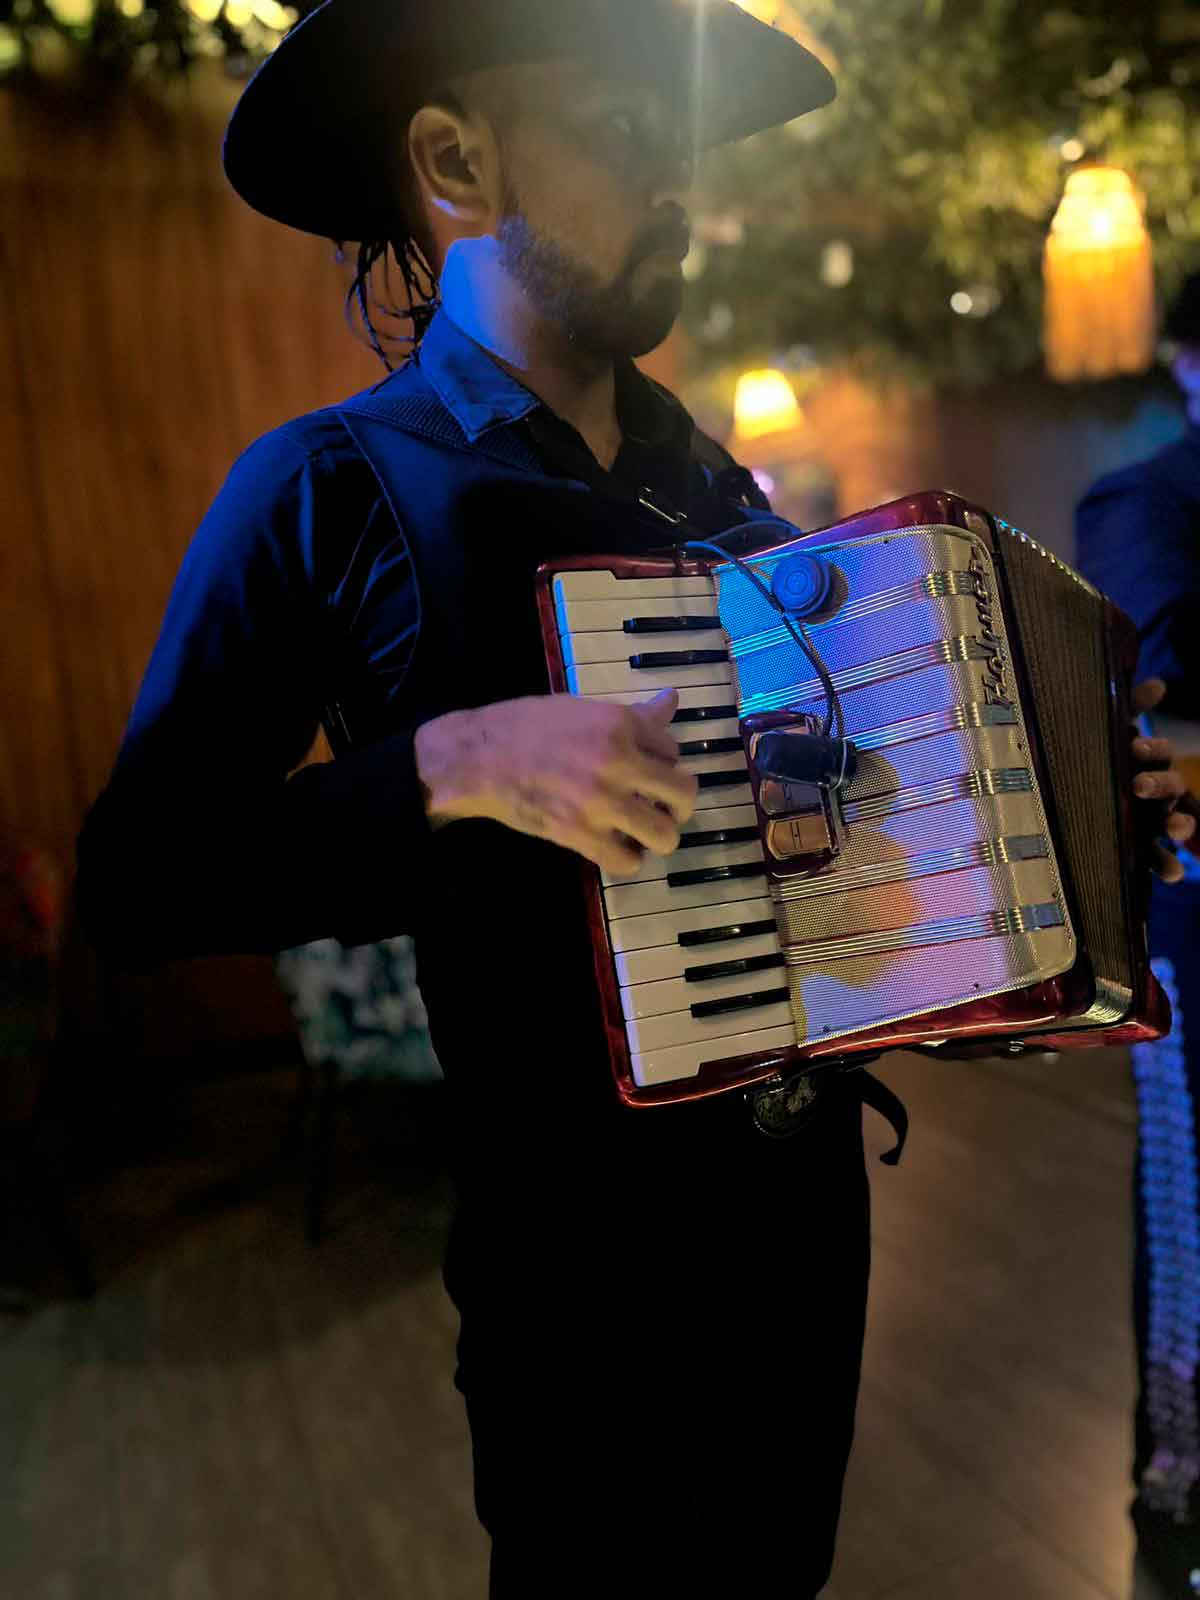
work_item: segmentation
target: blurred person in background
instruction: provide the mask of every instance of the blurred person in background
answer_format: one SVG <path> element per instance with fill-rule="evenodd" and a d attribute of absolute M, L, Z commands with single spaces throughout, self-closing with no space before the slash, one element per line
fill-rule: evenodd
<path fill-rule="evenodd" d="M 1186 849 L 1179 853 L 1181 882 L 1168 893 L 1156 884 L 1150 929 L 1154 968 L 1171 999 L 1175 1019 L 1168 1039 L 1132 1050 L 1139 1116 L 1134 1297 L 1139 1383 L 1135 1430 L 1133 1519 L 1138 1541 L 1138 1600 L 1179 1600 L 1200 1594 L 1200 1185 L 1197 1103 L 1200 1092 L 1200 860 Z M 1158 455 L 1103 478 L 1086 496 L 1076 512 L 1080 569 L 1133 618 L 1141 639 L 1140 673 L 1163 681 L 1166 693 L 1146 732 L 1170 737 L 1195 790 L 1200 772 L 1200 272 L 1189 279 L 1164 323 L 1172 371 L 1187 404 L 1188 431 Z M 1145 759 L 1161 753 L 1146 740 L 1139 750 Z"/>

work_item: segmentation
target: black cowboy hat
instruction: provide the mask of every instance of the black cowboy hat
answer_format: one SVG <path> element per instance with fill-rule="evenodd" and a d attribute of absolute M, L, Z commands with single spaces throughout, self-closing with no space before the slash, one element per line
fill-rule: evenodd
<path fill-rule="evenodd" d="M 692 108 L 701 147 L 737 140 L 827 104 L 835 95 L 834 79 L 818 59 L 785 33 L 758 21 L 732 0 L 327 0 L 292 30 L 249 82 L 235 108 L 225 139 L 224 166 L 232 186 L 255 210 L 293 227 L 325 237 L 356 241 L 387 236 L 389 203 L 393 194 L 397 117 L 454 76 L 485 68 L 571 56 L 629 66 L 675 85 L 692 72 Z"/>

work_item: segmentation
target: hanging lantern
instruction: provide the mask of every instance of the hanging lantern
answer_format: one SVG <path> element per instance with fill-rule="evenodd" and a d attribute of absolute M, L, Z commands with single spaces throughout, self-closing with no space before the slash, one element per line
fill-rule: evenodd
<path fill-rule="evenodd" d="M 1156 343 L 1156 314 L 1151 244 L 1139 198 L 1129 175 L 1112 167 L 1085 167 L 1070 175 L 1044 251 L 1046 367 L 1053 378 L 1063 382 L 1144 373 L 1152 365 Z"/>
<path fill-rule="evenodd" d="M 735 431 L 741 441 L 795 429 L 801 423 L 801 412 L 794 390 L 783 372 L 767 369 L 747 372 L 738 379 L 735 392 L 734 409 Z"/>

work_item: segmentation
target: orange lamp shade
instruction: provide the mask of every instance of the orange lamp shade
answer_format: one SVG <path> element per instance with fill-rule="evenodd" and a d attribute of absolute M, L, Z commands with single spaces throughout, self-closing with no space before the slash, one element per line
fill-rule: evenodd
<path fill-rule="evenodd" d="M 1047 240 L 1044 257 L 1046 365 L 1051 376 L 1062 382 L 1144 373 L 1153 363 L 1156 341 L 1156 312 L 1151 242 L 1137 192 L 1129 175 L 1112 167 L 1085 167 L 1071 173 Z"/>

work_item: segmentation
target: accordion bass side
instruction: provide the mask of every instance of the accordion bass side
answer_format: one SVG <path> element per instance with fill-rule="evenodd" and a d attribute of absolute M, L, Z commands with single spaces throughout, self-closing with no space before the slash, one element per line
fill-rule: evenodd
<path fill-rule="evenodd" d="M 839 849 L 782 870 L 751 784 L 750 731 L 782 711 L 820 716 L 828 705 L 820 679 L 775 610 L 734 562 L 596 556 L 547 564 L 538 576 L 538 600 L 553 690 L 633 704 L 668 686 L 681 694 L 674 732 L 700 786 L 698 809 L 671 858 L 648 857 L 636 875 L 616 880 L 586 867 L 590 927 L 612 1065 L 621 1098 L 630 1105 L 655 1105 L 786 1080 L 793 1074 L 893 1048 L 946 1048 L 977 1040 L 1055 1050 L 1156 1039 L 1170 1026 L 1167 1003 L 1148 966 L 1145 925 L 1150 872 L 1133 821 L 1130 693 L 1138 643 L 1129 619 L 1070 568 L 1009 525 L 947 492 L 905 498 L 810 535 L 773 520 L 737 531 L 762 540 L 744 559 L 768 586 L 777 563 L 802 552 L 816 557 L 829 589 L 804 626 L 831 674 L 858 767 L 839 797 Z"/>

